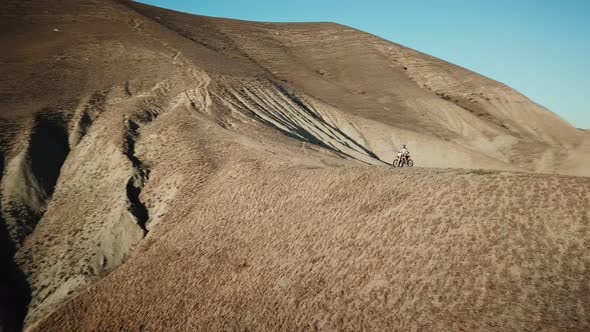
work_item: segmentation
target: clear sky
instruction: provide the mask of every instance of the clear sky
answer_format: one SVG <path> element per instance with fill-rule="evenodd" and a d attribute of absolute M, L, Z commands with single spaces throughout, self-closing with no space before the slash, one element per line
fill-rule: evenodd
<path fill-rule="evenodd" d="M 258 0 L 140 0 L 145 3 L 190 13 L 249 20 L 279 22 L 330 21 L 351 26 L 459 65 L 507 84 L 556 113 L 577 127 L 590 129 L 590 4 L 590 0 L 405 0 Z"/>

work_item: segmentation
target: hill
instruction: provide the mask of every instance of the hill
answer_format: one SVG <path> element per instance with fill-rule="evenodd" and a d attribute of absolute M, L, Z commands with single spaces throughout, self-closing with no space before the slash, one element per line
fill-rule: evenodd
<path fill-rule="evenodd" d="M 0 91 L 0 235 L 2 239 L 2 323 L 6 330 L 19 329 L 22 322 L 33 330 L 188 329 L 244 328 L 291 329 L 300 328 L 469 330 L 588 329 L 588 258 L 589 177 L 590 137 L 509 87 L 462 68 L 349 27 L 331 23 L 259 23 L 191 15 L 126 1 L 64 1 L 6 1 L 0 12 L 1 44 Z M 419 169 L 393 169 L 388 165 L 401 144 L 408 144 Z"/>

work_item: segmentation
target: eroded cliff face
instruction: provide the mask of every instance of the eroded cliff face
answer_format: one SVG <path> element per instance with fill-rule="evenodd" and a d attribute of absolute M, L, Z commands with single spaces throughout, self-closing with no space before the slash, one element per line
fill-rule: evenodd
<path fill-rule="evenodd" d="M 553 251 L 534 256 L 535 238 L 513 234 L 502 248 L 495 248 L 499 256 L 515 248 L 525 251 L 523 259 L 536 259 L 547 271 L 508 268 L 523 261 L 502 261 L 507 271 L 518 271 L 519 278 L 540 278 L 527 292 L 536 302 L 521 303 L 531 308 L 510 316 L 509 322 L 541 316 L 555 319 L 558 328 L 569 322 L 582 328 L 588 320 L 565 312 L 583 312 L 588 304 L 578 301 L 567 310 L 553 307 L 552 298 L 542 294 L 547 281 L 580 282 L 587 277 L 573 257 L 587 240 L 588 179 L 500 172 L 523 171 L 588 175 L 589 134 L 575 129 L 548 111 L 501 84 L 445 62 L 336 23 L 268 24 L 194 16 L 125 1 L 9 1 L 0 16 L 0 28 L 15 32 L 1 37 L 4 55 L 2 90 L 7 92 L 0 103 L 0 240 L 2 240 L 2 325 L 9 330 L 40 320 L 40 329 L 117 328 L 101 319 L 104 310 L 121 312 L 121 320 L 131 318 L 155 328 L 169 312 L 176 325 L 181 318 L 170 308 L 153 306 L 147 286 L 177 298 L 185 309 L 194 293 L 176 292 L 174 287 L 192 288 L 204 278 L 219 279 L 221 283 L 210 285 L 210 301 L 203 298 L 203 312 L 221 307 L 240 323 L 279 327 L 261 316 L 247 317 L 239 313 L 246 300 L 260 290 L 262 273 L 276 281 L 273 293 L 261 300 L 261 310 L 271 310 L 273 300 L 306 303 L 299 318 L 277 311 L 283 326 L 363 327 L 352 321 L 348 326 L 323 317 L 324 325 L 316 325 L 312 311 L 323 306 L 336 317 L 362 302 L 364 308 L 373 308 L 354 317 L 371 320 L 385 307 L 396 280 L 405 280 L 406 286 L 424 288 L 429 284 L 424 279 L 414 283 L 392 272 L 423 273 L 413 262 L 409 251 L 407 260 L 397 261 L 388 249 L 363 249 L 351 243 L 352 248 L 327 240 L 326 247 L 314 246 L 323 237 L 354 238 L 360 229 L 347 226 L 373 221 L 365 240 L 377 239 L 378 234 L 410 241 L 409 223 L 420 221 L 417 226 L 432 238 L 420 245 L 428 253 L 440 232 L 469 244 L 450 250 L 434 262 L 445 276 L 458 266 L 445 264 L 459 257 L 475 264 L 493 244 L 481 245 L 465 237 L 475 229 L 492 239 L 524 226 L 537 229 L 539 238 L 553 243 L 556 251 L 569 253 L 553 258 Z M 331 307 L 332 297 L 305 293 L 302 284 L 341 293 L 350 283 L 333 281 L 338 267 L 366 257 L 381 261 L 388 270 L 372 265 L 345 273 L 367 292 L 386 297 L 386 302 L 364 302 L 350 293 L 350 301 Z M 487 298 L 477 309 L 491 318 L 505 299 L 493 286 L 505 285 L 510 275 L 491 276 L 494 285 L 478 279 L 468 283 L 474 293 L 483 288 Z M 388 167 L 401 144 L 409 144 L 417 166 L 438 168 L 487 168 L 489 171 L 410 170 L 402 174 Z M 451 231 L 482 206 L 470 205 L 470 198 L 485 195 L 503 214 L 491 219 L 479 214 L 478 220 L 490 228 L 469 224 L 460 232 Z M 458 309 L 448 317 L 465 317 L 464 326 L 477 328 L 477 322 L 464 313 L 473 299 L 460 297 L 451 299 L 433 291 L 442 307 L 454 302 Z M 522 190 L 510 184 L 509 190 L 490 181 L 509 185 L 514 178 L 536 194 L 515 197 L 513 191 Z M 212 316 L 191 317 L 194 326 L 220 327 Z M 457 209 L 466 208 L 456 216 L 431 200 L 436 197 Z M 282 238 L 271 248 L 256 246 L 256 239 Z M 398 294 L 406 309 L 419 309 L 422 304 Z M 558 218 L 564 228 L 559 243 L 551 242 Z M 324 230 L 314 236 L 296 232 L 313 224 Z M 317 274 L 303 273 L 298 264 L 312 270 L 319 260 L 326 260 Z M 222 306 L 224 290 L 236 295 L 236 303 Z M 108 295 L 112 300 L 96 308 L 90 299 Z M 559 289 L 564 300 L 585 290 Z M 261 270 L 241 280 L 241 274 L 254 264 Z M 151 286 L 143 278 L 152 273 L 163 278 Z M 336 252 L 358 247 L 354 259 Z M 314 252 L 303 262 L 295 258 L 298 252 Z M 288 284 L 304 293 L 286 295 Z M 459 286 L 447 285 L 446 292 L 459 294 Z M 493 263 L 480 271 L 485 276 L 493 272 Z M 192 262 L 200 266 L 194 271 L 180 262 Z M 390 197 L 378 204 L 369 203 L 380 197 Z M 432 326 L 450 327 L 441 316 L 440 324 Z M 560 213 L 560 218 L 546 217 L 546 213 Z M 199 243 L 187 251 L 191 238 Z M 243 290 L 229 286 L 238 280 Z M 552 206 L 536 206 L 538 199 Z M 505 220 L 520 220 L 506 227 Z M 462 192 L 461 183 L 472 189 Z M 243 234 L 233 237 L 232 228 Z"/>

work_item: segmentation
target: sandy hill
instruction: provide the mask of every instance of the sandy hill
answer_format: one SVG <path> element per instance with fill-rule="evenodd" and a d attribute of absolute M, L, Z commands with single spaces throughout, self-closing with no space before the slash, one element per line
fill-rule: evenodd
<path fill-rule="evenodd" d="M 590 136 L 507 86 L 462 68 L 349 27 L 331 23 L 258 23 L 190 15 L 126 1 L 10 1 L 0 6 L 0 73 L 0 244 L 2 272 L 0 276 L 0 326 L 7 330 L 72 330 L 362 329 L 381 330 L 581 330 L 590 328 L 589 236 L 590 190 Z M 408 144 L 419 168 L 399 170 L 388 166 L 402 143 Z"/>

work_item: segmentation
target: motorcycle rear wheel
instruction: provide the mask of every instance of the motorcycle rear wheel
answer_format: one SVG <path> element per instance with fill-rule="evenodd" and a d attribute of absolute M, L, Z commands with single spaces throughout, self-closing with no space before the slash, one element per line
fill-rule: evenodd
<path fill-rule="evenodd" d="M 413 160 L 408 160 L 408 161 L 407 163 L 408 167 L 413 167 Z"/>
<path fill-rule="evenodd" d="M 399 167 L 399 160 L 397 159 L 396 158 L 393 162 L 393 167 Z"/>

